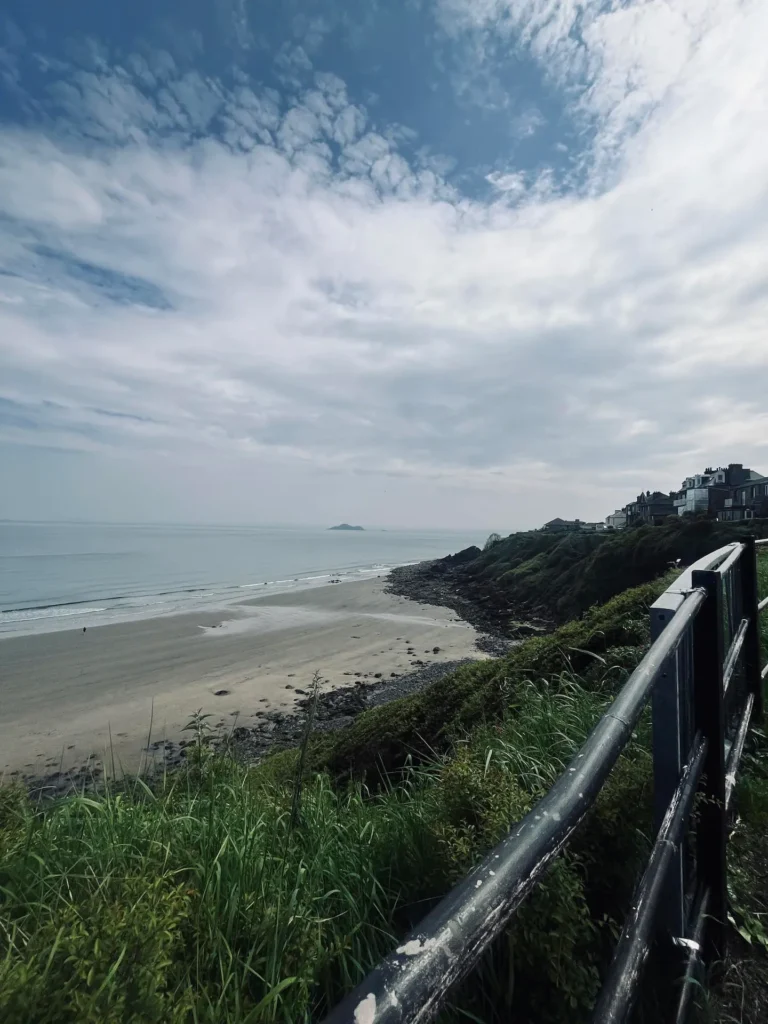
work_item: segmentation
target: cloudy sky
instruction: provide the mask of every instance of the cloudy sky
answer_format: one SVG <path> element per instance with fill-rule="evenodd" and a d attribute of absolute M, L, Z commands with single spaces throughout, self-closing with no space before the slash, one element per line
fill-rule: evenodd
<path fill-rule="evenodd" d="M 322 523 L 344 519 L 392 526 L 522 528 L 556 515 L 601 518 L 644 488 L 671 488 L 708 464 L 738 460 L 768 473 L 768 4 L 763 0 L 189 0 L 78 1 L 6 0 L 0 20 L 0 518 Z"/>

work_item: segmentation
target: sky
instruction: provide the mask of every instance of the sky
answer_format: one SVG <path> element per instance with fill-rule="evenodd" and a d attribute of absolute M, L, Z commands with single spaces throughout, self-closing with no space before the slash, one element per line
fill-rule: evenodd
<path fill-rule="evenodd" d="M 103 1 L 5 0 L 0 18 L 0 518 L 210 522 L 368 522 L 391 526 L 523 529 L 557 516 L 601 519 L 644 489 L 671 490 L 688 474 L 734 460 L 768 473 L 768 4 L 763 0 L 202 0 Z"/>

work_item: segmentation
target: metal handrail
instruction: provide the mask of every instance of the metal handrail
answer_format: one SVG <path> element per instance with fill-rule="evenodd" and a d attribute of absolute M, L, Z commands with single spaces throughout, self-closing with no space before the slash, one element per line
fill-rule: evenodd
<path fill-rule="evenodd" d="M 655 923 L 656 913 L 663 891 L 663 885 L 673 852 L 679 845 L 693 806 L 693 802 L 703 769 L 708 743 L 699 733 L 695 739 L 693 751 L 684 769 L 675 794 L 656 838 L 649 862 L 636 892 L 632 910 L 622 930 L 608 979 L 602 990 L 593 1018 L 594 1024 L 618 1024 L 626 1019 L 634 1004 L 638 987 L 632 983 L 638 976 L 648 954 Z"/>
<path fill-rule="evenodd" d="M 520 904 L 559 852 L 593 804 L 613 766 L 627 744 L 667 658 L 674 651 L 705 600 L 704 590 L 691 591 L 666 631 L 650 649 L 557 782 L 496 848 L 432 910 L 395 951 L 385 958 L 325 1019 L 325 1024 L 352 1024 L 364 1019 L 369 1024 L 397 1024 L 430 1020 L 445 1000 L 449 990 L 473 968 L 486 948 L 507 924 Z"/>
<path fill-rule="evenodd" d="M 732 795 L 735 787 L 736 777 L 751 719 L 754 703 L 754 694 L 748 694 L 736 734 L 731 747 L 726 766 L 725 787 L 725 800 L 726 810 L 730 805 Z"/>
<path fill-rule="evenodd" d="M 695 974 L 698 966 L 701 962 L 702 941 L 709 908 L 710 896 L 710 891 L 706 888 L 698 897 L 694 905 L 693 917 L 693 925 L 690 938 L 684 940 L 686 954 L 681 987 L 681 991 L 675 1018 L 675 1024 L 685 1024 L 693 991 Z"/>
<path fill-rule="evenodd" d="M 750 618 L 743 618 L 740 624 L 727 654 L 723 670 L 723 688 L 726 692 L 729 685 L 734 671 L 739 659 L 750 622 Z"/>
<path fill-rule="evenodd" d="M 711 566 L 711 568 L 717 568 L 717 571 L 724 575 L 727 572 L 734 566 L 741 556 L 745 548 L 745 544 L 736 542 L 727 558 L 721 563 L 715 566 Z"/>

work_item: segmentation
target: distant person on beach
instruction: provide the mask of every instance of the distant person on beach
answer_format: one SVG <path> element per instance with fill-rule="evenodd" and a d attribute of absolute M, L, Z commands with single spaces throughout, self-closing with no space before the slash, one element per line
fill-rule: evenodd
<path fill-rule="evenodd" d="M 83 633 L 87 632 L 86 631 L 86 627 L 83 627 Z"/>

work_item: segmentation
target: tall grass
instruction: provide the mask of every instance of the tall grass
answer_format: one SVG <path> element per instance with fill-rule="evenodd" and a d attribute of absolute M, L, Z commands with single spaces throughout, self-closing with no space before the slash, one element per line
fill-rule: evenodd
<path fill-rule="evenodd" d="M 375 963 L 439 896 L 466 872 L 551 783 L 601 713 L 606 697 L 581 689 L 571 676 L 515 688 L 515 701 L 503 718 L 458 741 L 452 754 L 408 770 L 375 794 L 358 784 L 337 791 L 323 774 L 301 785 L 299 816 L 295 780 L 277 778 L 266 768 L 250 770 L 197 744 L 186 770 L 150 786 L 138 780 L 124 789 L 66 799 L 42 809 L 31 805 L 19 789 L 0 790 L 0 1019 L 8 1023 L 129 1021 L 292 1022 L 316 1020 Z M 586 902 L 582 865 L 574 858 L 557 869 L 519 921 L 525 940 L 515 955 L 518 976 L 528 980 L 518 999 L 535 992 L 547 1016 L 563 998 L 584 1009 L 593 996 L 597 976 L 589 952 L 595 931 Z"/>
<path fill-rule="evenodd" d="M 762 547 L 758 549 L 759 555 L 757 564 L 758 578 L 758 585 L 760 600 L 768 595 L 768 547 Z M 761 634 L 764 662 L 768 657 L 768 608 L 761 614 Z"/>

